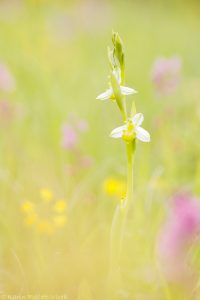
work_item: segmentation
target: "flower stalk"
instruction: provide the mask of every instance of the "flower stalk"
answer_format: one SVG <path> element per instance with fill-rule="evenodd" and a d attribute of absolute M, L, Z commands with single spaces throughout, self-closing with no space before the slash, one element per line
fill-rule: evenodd
<path fill-rule="evenodd" d="M 112 130 L 110 136 L 114 138 L 121 138 L 126 143 L 127 161 L 127 191 L 125 199 L 117 205 L 113 218 L 111 227 L 110 246 L 110 270 L 108 288 L 108 299 L 113 300 L 118 298 L 116 287 L 120 288 L 121 284 L 120 263 L 120 257 L 123 244 L 124 234 L 127 216 L 130 206 L 133 201 L 133 165 L 136 146 L 136 139 L 145 142 L 150 142 L 150 134 L 140 126 L 144 119 L 143 113 L 136 113 L 136 110 L 134 100 L 132 103 L 132 108 L 129 115 L 127 111 L 125 96 L 137 93 L 135 89 L 124 86 L 125 80 L 125 59 L 123 43 L 117 32 L 113 32 L 112 37 L 113 49 L 108 49 L 108 56 L 110 68 L 110 76 L 109 89 L 99 95 L 97 99 L 105 101 L 110 100 L 116 103 L 120 111 L 124 123 L 123 125 Z"/>
<path fill-rule="evenodd" d="M 126 147 L 127 151 L 127 169 L 128 167 L 127 174 L 127 195 L 126 202 L 127 200 L 126 207 L 127 211 L 128 209 L 130 204 L 133 199 L 133 164 L 135 151 L 136 145 L 135 139 L 134 142 L 130 143 L 127 143 Z"/>

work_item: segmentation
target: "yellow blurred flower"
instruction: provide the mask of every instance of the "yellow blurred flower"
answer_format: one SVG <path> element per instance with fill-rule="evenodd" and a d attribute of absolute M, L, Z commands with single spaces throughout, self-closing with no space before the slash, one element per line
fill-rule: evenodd
<path fill-rule="evenodd" d="M 53 220 L 55 225 L 55 226 L 60 227 L 62 227 L 66 224 L 67 220 L 66 216 L 62 215 L 62 217 L 60 214 L 59 216 L 55 216 Z"/>
<path fill-rule="evenodd" d="M 24 221 L 26 225 L 31 225 L 35 224 L 35 223 L 37 220 L 37 214 L 35 213 L 30 213 L 32 214 L 28 214 L 25 218 Z"/>
<path fill-rule="evenodd" d="M 123 181 L 122 181 L 118 183 L 118 186 L 116 190 L 116 196 L 123 198 L 127 197 L 126 196 L 126 188 L 127 190 L 126 185 L 127 184 Z"/>
<path fill-rule="evenodd" d="M 61 213 L 65 211 L 66 207 L 66 203 L 65 200 L 59 200 L 55 203 L 54 207 L 54 211 L 58 212 L 56 213 Z"/>
<path fill-rule="evenodd" d="M 33 203 L 29 201 L 25 201 L 21 206 L 21 210 L 26 213 L 30 213 L 34 211 L 34 204 Z"/>
<path fill-rule="evenodd" d="M 53 195 L 52 191 L 46 188 L 44 188 L 40 190 L 40 195 L 43 201 L 48 202 L 49 202 L 53 199 Z"/>
<path fill-rule="evenodd" d="M 111 178 L 107 179 L 106 179 L 103 184 L 103 187 L 106 194 L 111 195 L 115 194 L 115 192 L 117 184 L 115 179 Z"/>
<path fill-rule="evenodd" d="M 67 217 L 66 212 L 67 204 L 64 199 L 56 200 L 55 199 L 50 189 L 44 188 L 39 191 L 40 196 L 39 201 L 33 203 L 30 201 L 26 201 L 21 205 L 21 209 L 24 214 L 24 223 L 29 226 L 32 224 L 37 231 L 43 234 L 47 234 L 47 235 L 55 233 L 58 229 L 64 226 L 67 222 Z M 44 201 L 41 201 L 41 197 L 42 199 Z"/>
<path fill-rule="evenodd" d="M 110 177 L 112 178 L 107 178 L 103 183 L 103 189 L 105 193 L 109 196 L 114 196 L 118 198 L 124 198 L 126 194 L 126 183 L 125 181 L 114 178 Z"/>
<path fill-rule="evenodd" d="M 45 220 L 40 220 L 37 225 L 37 229 L 38 229 L 40 233 L 51 234 L 55 233 L 54 232 L 54 228 L 53 224 L 49 221 L 44 219 Z"/>

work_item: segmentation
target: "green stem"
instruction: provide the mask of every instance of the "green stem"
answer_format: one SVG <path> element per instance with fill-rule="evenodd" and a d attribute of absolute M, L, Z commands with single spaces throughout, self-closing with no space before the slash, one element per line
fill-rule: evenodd
<path fill-rule="evenodd" d="M 120 249 L 119 251 L 121 252 L 123 244 L 124 236 L 125 229 L 126 225 L 127 216 L 130 206 L 133 201 L 133 166 L 135 150 L 136 142 L 135 140 L 131 143 L 127 143 L 126 147 L 127 155 L 127 193 L 125 201 L 124 199 L 125 202 L 121 204 L 121 217 L 122 221 L 121 223 L 120 242 Z"/>
<path fill-rule="evenodd" d="M 133 201 L 133 163 L 135 148 L 135 139 L 132 143 L 128 143 L 127 146 L 127 200 L 126 198 L 127 204 L 126 202 L 127 209 L 127 211 L 130 205 L 131 201 Z"/>
<path fill-rule="evenodd" d="M 123 245 L 124 235 L 126 224 L 127 215 L 129 210 L 130 205 L 133 200 L 133 163 L 135 148 L 135 141 L 133 142 L 127 143 L 127 196 L 125 200 L 121 203 L 117 205 L 113 218 L 111 227 L 110 248 L 110 272 L 108 284 L 108 300 L 114 300 L 117 296 L 117 289 L 121 285 L 120 262 L 121 251 Z"/>

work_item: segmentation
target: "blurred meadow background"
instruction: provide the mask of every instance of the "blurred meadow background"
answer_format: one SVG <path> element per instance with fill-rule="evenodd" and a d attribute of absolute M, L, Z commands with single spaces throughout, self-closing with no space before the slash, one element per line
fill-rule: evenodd
<path fill-rule="evenodd" d="M 107 46 L 111 44 L 111 34 L 113 29 L 119 32 L 125 45 L 126 63 L 126 79 L 128 86 L 132 86 L 139 92 L 134 97 L 138 111 L 145 115 L 144 127 L 151 133 L 151 143 L 145 144 L 138 142 L 134 166 L 134 207 L 130 209 L 120 264 L 122 284 L 116 287 L 118 299 L 141 300 L 200 299 L 200 249 L 198 244 L 200 217 L 200 103 L 200 1 L 79 0 L 75 1 L 0 0 L 0 298 L 6 295 L 64 295 L 66 299 L 89 300 L 93 299 L 100 300 L 107 299 L 106 293 L 108 281 L 110 229 L 115 208 L 126 194 L 126 160 L 124 142 L 109 138 L 110 131 L 121 124 L 120 116 L 113 102 L 106 103 L 96 100 L 96 96 L 106 89 L 108 71 Z M 167 225 L 176 233 L 167 243 L 160 236 L 171 235 L 164 225 L 174 218 L 174 225 Z M 166 248 L 172 249 L 180 238 L 180 243 L 172 254 L 165 253 Z"/>

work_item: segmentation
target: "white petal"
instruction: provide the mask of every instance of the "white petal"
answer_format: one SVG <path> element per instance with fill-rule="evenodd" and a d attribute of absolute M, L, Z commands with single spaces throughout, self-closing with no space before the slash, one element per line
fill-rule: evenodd
<path fill-rule="evenodd" d="M 137 91 L 131 88 L 123 86 L 120 86 L 121 92 L 123 95 L 128 95 L 137 93 Z"/>
<path fill-rule="evenodd" d="M 137 113 L 132 119 L 133 124 L 136 126 L 136 127 L 141 125 L 144 120 L 144 117 L 142 113 Z"/>
<path fill-rule="evenodd" d="M 106 90 L 107 91 L 99 95 L 96 99 L 101 100 L 106 100 L 110 99 L 111 95 L 112 97 L 113 91 L 110 87 L 110 89 Z"/>
<path fill-rule="evenodd" d="M 115 69 L 113 72 L 113 73 L 115 76 L 119 84 L 121 83 L 121 71 L 118 67 L 118 69 Z"/>
<path fill-rule="evenodd" d="M 126 130 L 127 126 L 125 125 L 118 127 L 113 130 L 112 131 L 110 135 L 111 137 L 116 138 L 121 138 L 123 134 L 123 131 Z"/>
<path fill-rule="evenodd" d="M 149 132 L 148 132 L 141 127 L 137 126 L 139 127 L 136 127 L 136 135 L 137 139 L 141 140 L 143 142 L 150 142 L 150 136 Z"/>

